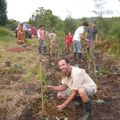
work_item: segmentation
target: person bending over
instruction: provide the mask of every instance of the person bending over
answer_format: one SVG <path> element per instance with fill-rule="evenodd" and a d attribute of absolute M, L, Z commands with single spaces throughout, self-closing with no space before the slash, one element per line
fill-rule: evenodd
<path fill-rule="evenodd" d="M 85 120 L 91 120 L 91 101 L 92 97 L 96 94 L 97 90 L 97 87 L 95 83 L 91 78 L 85 71 L 85 70 L 75 66 L 71 66 L 67 58 L 61 58 L 58 62 L 58 66 L 61 71 L 64 75 L 64 77 L 61 82 L 63 84 L 56 86 L 48 85 L 48 89 L 50 90 L 54 90 L 58 91 L 57 98 L 61 99 L 65 99 L 65 101 L 59 105 L 56 106 L 56 109 L 60 111 L 64 109 L 67 105 L 75 99 L 78 94 L 80 96 L 83 103 L 84 112 L 84 116 L 82 118 Z"/>

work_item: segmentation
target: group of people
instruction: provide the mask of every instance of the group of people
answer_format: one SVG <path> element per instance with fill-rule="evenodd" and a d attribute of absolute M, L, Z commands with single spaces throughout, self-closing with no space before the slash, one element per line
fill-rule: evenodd
<path fill-rule="evenodd" d="M 47 41 L 49 43 L 50 53 L 51 57 L 53 55 L 55 50 L 57 46 L 57 36 L 54 31 L 55 30 L 51 30 L 49 34 L 45 29 L 44 25 L 41 25 L 38 30 L 37 33 L 38 38 L 39 42 L 38 49 L 40 54 L 41 52 L 45 53 L 46 51 L 46 47 Z"/>
<path fill-rule="evenodd" d="M 93 22 L 91 26 L 88 26 L 90 25 L 86 22 L 85 21 L 82 25 L 77 28 L 73 36 L 70 32 L 66 35 L 66 45 L 65 50 L 70 50 L 72 45 L 73 45 L 73 47 L 74 59 L 80 61 L 82 57 L 82 40 L 85 42 L 86 46 L 86 52 L 88 53 L 93 52 L 93 51 L 95 44 L 95 43 L 97 39 L 97 33 L 96 22 Z"/>
<path fill-rule="evenodd" d="M 38 28 L 37 32 L 38 42 L 38 49 L 39 53 L 45 53 L 46 51 L 47 42 L 49 42 L 49 45 L 51 57 L 54 53 L 56 47 L 57 49 L 57 36 L 54 31 L 55 30 L 51 30 L 49 34 L 45 29 L 44 25 L 42 25 Z M 23 23 L 20 23 L 17 28 L 16 36 L 17 38 L 17 45 L 19 46 L 23 46 L 24 45 L 26 41 L 25 36 L 25 31 L 23 27 Z"/>
<path fill-rule="evenodd" d="M 86 22 L 85 21 L 82 25 L 77 28 L 73 36 L 71 32 L 68 32 L 65 39 L 66 44 L 65 49 L 65 50 L 72 51 L 72 49 L 73 47 L 74 59 L 77 61 L 81 60 L 82 56 L 82 41 L 83 39 L 86 44 L 86 52 L 88 53 L 93 52 L 94 46 L 95 46 L 95 42 L 97 38 L 97 33 L 96 22 L 93 22 L 91 26 Z M 51 30 L 51 32 L 49 33 L 46 31 L 44 25 L 41 25 L 37 31 L 37 35 L 39 42 L 38 49 L 40 54 L 42 52 L 40 51 L 46 52 L 46 42 L 49 38 L 49 42 L 50 54 L 53 54 L 53 52 L 55 49 L 57 45 L 57 36 L 54 31 L 55 30 Z M 25 32 L 23 28 L 23 24 L 21 24 L 23 23 L 19 24 L 17 31 L 17 44 L 20 45 L 24 44 L 25 42 Z"/>
<path fill-rule="evenodd" d="M 58 61 L 58 66 L 61 72 L 62 72 L 62 76 L 61 84 L 57 86 L 52 85 L 48 85 L 48 89 L 50 90 L 54 90 L 58 91 L 57 96 L 58 99 L 64 99 L 65 101 L 59 105 L 55 106 L 58 111 L 62 111 L 65 107 L 77 98 L 80 98 L 78 102 L 83 104 L 84 111 L 84 115 L 82 118 L 78 118 L 78 120 L 92 120 L 91 115 L 91 102 L 94 95 L 96 94 L 97 90 L 97 86 L 90 76 L 85 72 L 85 70 L 80 68 L 76 66 L 71 66 L 69 60 L 66 58 L 60 58 Z M 97 33 L 96 25 L 95 21 L 90 27 L 89 24 L 87 22 L 83 22 L 83 24 L 77 28 L 73 36 L 70 31 L 66 36 L 66 43 L 65 50 L 70 49 L 71 45 L 73 45 L 73 49 L 74 57 L 75 60 L 81 60 L 82 54 L 82 45 L 81 40 L 85 40 L 87 44 L 86 49 L 88 53 L 90 49 L 90 48 L 94 48 L 95 41 Z M 57 36 L 53 30 L 48 34 L 45 29 L 44 26 L 45 25 L 41 25 L 38 30 L 37 33 L 39 41 L 39 43 L 38 47 L 39 53 L 44 52 L 46 52 L 46 40 L 49 39 L 50 43 L 50 48 L 53 52 L 54 51 L 56 46 Z M 18 40 L 17 42 L 19 46 L 20 45 L 23 44 L 25 39 L 24 36 L 23 24 L 20 24 L 18 30 L 17 34 Z"/>
<path fill-rule="evenodd" d="M 31 30 L 27 30 L 25 27 L 25 24 L 24 23 L 20 23 L 16 29 L 17 45 L 21 47 L 25 47 L 29 46 L 29 42 L 28 39 L 25 38 L 31 38 L 32 37 L 32 33 Z"/>
<path fill-rule="evenodd" d="M 79 105 L 82 103 L 84 111 L 84 115 L 83 116 L 78 118 L 77 120 L 92 120 L 91 112 L 91 108 L 92 100 L 94 96 L 97 92 L 97 86 L 93 79 L 87 74 L 85 70 L 80 68 L 76 66 L 72 66 L 67 58 L 60 58 L 58 61 L 58 66 L 62 74 L 61 79 L 62 77 L 61 84 L 57 86 L 52 85 L 48 85 L 48 90 L 53 90 L 58 91 L 57 96 L 58 99 L 64 99 L 64 102 L 56 106 L 56 108 L 58 111 L 62 111 L 63 109 L 67 107 L 68 104 L 77 100 L 78 104 L 75 105 Z M 81 40 L 85 40 L 87 43 L 86 49 L 88 53 L 89 51 L 89 49 L 94 47 L 95 38 L 97 33 L 96 25 L 95 21 L 92 25 L 92 27 L 89 27 L 89 23 L 85 22 L 81 26 L 77 28 L 73 36 L 72 35 L 69 31 L 68 35 L 66 37 L 66 45 L 65 49 L 69 49 L 72 44 L 73 44 L 73 48 L 74 56 L 75 60 L 80 60 L 82 56 L 82 47 Z M 86 34 L 85 32 L 86 30 Z"/>

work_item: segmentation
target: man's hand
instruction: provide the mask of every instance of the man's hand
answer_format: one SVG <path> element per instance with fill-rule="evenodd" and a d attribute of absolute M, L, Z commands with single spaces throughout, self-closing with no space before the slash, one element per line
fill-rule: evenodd
<path fill-rule="evenodd" d="M 49 90 L 53 90 L 53 86 L 52 85 L 48 85 L 47 87 Z"/>
<path fill-rule="evenodd" d="M 67 85 L 61 85 L 55 86 L 49 85 L 46 87 L 50 90 L 54 90 L 61 91 L 66 89 L 67 87 Z"/>
<path fill-rule="evenodd" d="M 56 108 L 58 111 L 62 111 L 66 106 L 63 104 L 56 106 Z"/>
<path fill-rule="evenodd" d="M 80 35 L 80 39 L 83 40 L 85 39 L 85 37 L 83 33 Z"/>
<path fill-rule="evenodd" d="M 85 41 L 89 41 L 86 37 Z"/>

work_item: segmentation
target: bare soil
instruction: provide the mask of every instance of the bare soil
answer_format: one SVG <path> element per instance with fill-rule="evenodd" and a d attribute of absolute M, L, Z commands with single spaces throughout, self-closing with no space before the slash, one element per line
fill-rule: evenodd
<path fill-rule="evenodd" d="M 49 91 L 45 88 L 46 84 L 50 84 L 57 85 L 60 83 L 60 75 L 59 71 L 57 67 L 57 56 L 50 57 L 48 54 L 44 55 L 39 55 L 37 49 L 37 48 L 30 49 L 29 51 L 17 49 L 17 53 L 14 53 L 15 49 L 8 49 L 7 50 L 5 46 L 1 48 L 4 53 L 1 53 L 0 58 L 4 58 L 5 54 L 13 55 L 19 54 L 18 59 L 8 59 L 7 57 L 5 61 L 1 62 L 0 69 L 0 120 L 57 120 L 56 117 L 62 120 L 66 118 L 69 120 L 75 120 L 79 117 L 83 115 L 83 111 L 82 107 L 74 108 L 71 104 L 66 107 L 62 112 L 56 111 L 55 106 L 63 102 L 56 100 L 56 92 Z M 98 87 L 98 91 L 92 102 L 92 120 L 120 120 L 120 64 L 119 60 L 114 60 L 111 55 L 109 55 L 100 51 L 96 51 L 96 60 L 90 64 L 87 58 L 87 54 L 83 54 L 83 58 L 81 63 L 77 63 L 79 67 L 84 68 L 87 72 L 95 81 Z M 40 67 L 41 64 L 45 75 L 45 82 L 41 87 L 41 80 L 37 80 L 36 77 L 37 72 L 36 69 Z M 68 57 L 72 65 L 76 64 L 73 58 L 73 53 L 62 53 Z M 18 64 L 19 62 L 17 60 L 21 61 L 25 59 L 25 55 L 23 58 L 23 52 L 28 52 L 28 57 L 27 55 L 26 61 L 23 61 L 24 64 Z M 44 89 L 44 101 L 42 101 L 42 95 L 41 93 Z M 30 56 L 32 52 L 35 56 Z"/>

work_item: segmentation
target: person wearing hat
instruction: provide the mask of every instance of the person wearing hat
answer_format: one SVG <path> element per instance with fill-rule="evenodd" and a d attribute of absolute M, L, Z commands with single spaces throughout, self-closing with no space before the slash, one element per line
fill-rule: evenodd
<path fill-rule="evenodd" d="M 77 28 L 74 34 L 73 39 L 73 46 L 74 58 L 76 61 L 80 61 L 82 57 L 82 47 L 81 40 L 85 38 L 84 36 L 84 32 L 87 27 L 89 26 L 87 22 L 83 22 L 83 24 Z"/>

